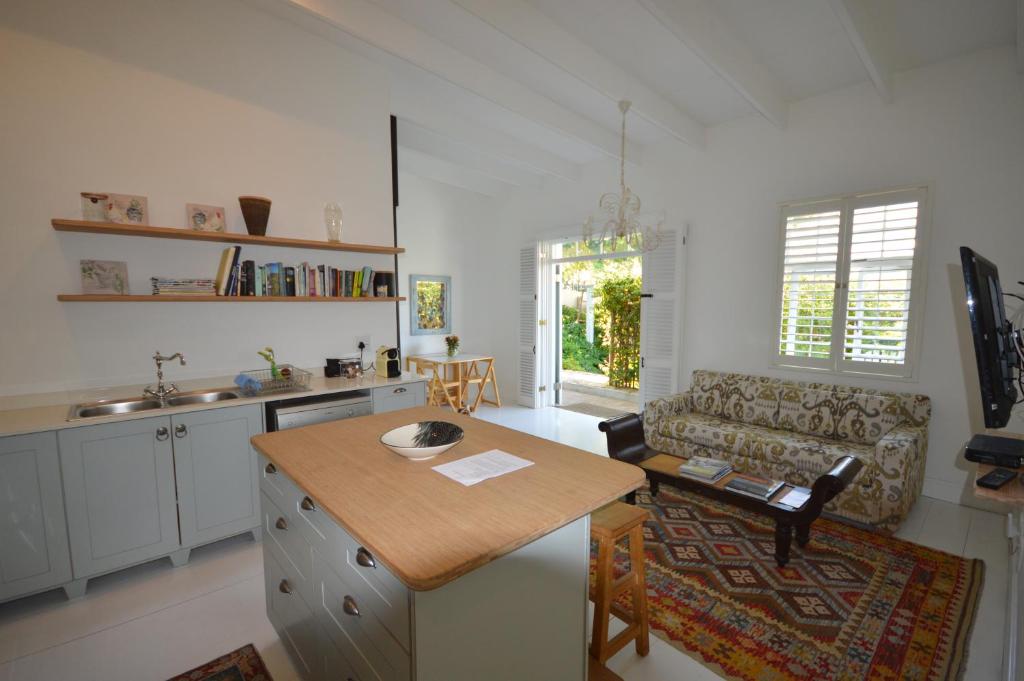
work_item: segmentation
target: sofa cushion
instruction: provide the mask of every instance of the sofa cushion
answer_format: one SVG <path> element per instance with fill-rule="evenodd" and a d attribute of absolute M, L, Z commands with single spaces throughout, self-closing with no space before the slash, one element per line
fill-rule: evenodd
<path fill-rule="evenodd" d="M 746 439 L 746 432 L 754 426 L 695 412 L 681 415 L 663 418 L 659 426 L 659 434 L 687 444 L 707 447 L 733 455 L 739 454 Z"/>
<path fill-rule="evenodd" d="M 776 425 L 780 396 L 780 386 L 769 378 L 705 371 L 694 371 L 691 391 L 695 412 L 707 415 L 744 423 L 772 427 Z"/>
<path fill-rule="evenodd" d="M 792 385 L 782 387 L 780 409 L 777 423 L 779 428 L 784 430 L 863 445 L 873 445 L 887 433 L 898 425 L 901 419 L 898 401 L 892 396 L 880 394 L 870 394 L 808 389 Z"/>
<path fill-rule="evenodd" d="M 684 455 L 690 454 L 686 448 L 691 445 L 699 456 L 707 455 L 710 449 L 733 462 L 744 461 L 781 465 L 791 469 L 815 473 L 815 478 L 828 471 L 839 458 L 850 455 L 856 456 L 866 464 L 875 458 L 875 447 L 811 435 L 740 423 L 703 414 L 690 413 L 663 419 L 659 429 L 660 435 L 683 443 Z"/>

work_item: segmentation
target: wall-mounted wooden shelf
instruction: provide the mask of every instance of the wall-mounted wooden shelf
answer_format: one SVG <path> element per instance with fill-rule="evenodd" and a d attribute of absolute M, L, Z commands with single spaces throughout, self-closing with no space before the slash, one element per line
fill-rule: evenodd
<path fill-rule="evenodd" d="M 333 297 L 323 296 L 319 297 L 267 296 L 243 296 L 147 295 L 68 294 L 59 294 L 57 300 L 64 302 L 206 302 L 225 303 L 280 302 L 290 303 L 295 302 L 334 303 L 355 302 L 359 303 L 388 302 L 396 302 L 405 301 L 407 297 Z"/>
<path fill-rule="evenodd" d="M 167 227 L 141 226 L 113 223 L 60 219 L 52 219 L 52 228 L 58 231 L 185 240 L 306 249 L 324 250 L 389 255 L 404 253 L 404 248 L 396 247 L 288 238 L 269 237 L 227 232 L 201 232 L 183 228 Z"/>

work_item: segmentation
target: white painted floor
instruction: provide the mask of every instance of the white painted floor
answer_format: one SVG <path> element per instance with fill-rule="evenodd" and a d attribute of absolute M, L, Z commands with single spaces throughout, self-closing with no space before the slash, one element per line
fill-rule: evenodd
<path fill-rule="evenodd" d="M 189 565 L 174 570 L 166 559 L 93 580 L 85 597 L 69 604 L 58 591 L 0 605 L 0 681 L 159 681 L 185 671 L 250 642 L 257 647 L 276 681 L 291 681 L 298 678 L 265 614 L 261 551 L 246 535 L 196 550 Z M 923 497 L 897 536 L 957 554 L 986 560 L 985 584 L 965 676 L 968 681 L 993 681 L 1000 676 L 1007 570 L 1007 547 L 1002 516 Z M 534 410 L 512 407 L 480 409 L 480 418 L 605 455 L 604 435 L 597 430 L 598 418 L 556 408 Z M 650 655 L 640 659 L 629 646 L 609 661 L 609 667 L 628 681 L 700 681 L 719 677 L 652 635 Z"/>

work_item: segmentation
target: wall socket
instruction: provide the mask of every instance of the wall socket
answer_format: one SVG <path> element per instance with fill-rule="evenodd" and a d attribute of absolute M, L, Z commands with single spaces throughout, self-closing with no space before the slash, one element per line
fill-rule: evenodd
<path fill-rule="evenodd" d="M 365 344 L 364 357 L 370 356 L 376 352 L 376 349 L 373 345 L 372 336 L 367 335 L 365 336 L 360 336 L 355 338 L 354 345 L 358 352 L 359 343 L 361 342 Z"/>

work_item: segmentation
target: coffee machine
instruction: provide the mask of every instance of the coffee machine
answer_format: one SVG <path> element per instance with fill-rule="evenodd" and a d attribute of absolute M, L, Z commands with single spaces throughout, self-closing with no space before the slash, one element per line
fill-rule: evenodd
<path fill-rule="evenodd" d="M 375 367 L 377 375 L 386 376 L 390 378 L 398 377 L 402 374 L 400 363 L 399 352 L 397 348 L 385 346 L 378 347 L 376 358 Z"/>

